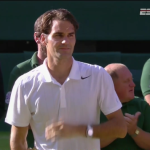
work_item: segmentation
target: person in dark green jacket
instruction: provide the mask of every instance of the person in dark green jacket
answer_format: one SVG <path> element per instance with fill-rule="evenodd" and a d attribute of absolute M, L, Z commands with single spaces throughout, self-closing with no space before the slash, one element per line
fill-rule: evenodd
<path fill-rule="evenodd" d="M 150 106 L 150 59 L 148 59 L 145 63 L 143 67 L 141 78 L 140 84 L 141 86 L 142 93 L 144 97 L 147 102 L 147 104 L 148 102 Z"/>
<path fill-rule="evenodd" d="M 37 51 L 33 54 L 32 58 L 20 63 L 13 68 L 10 74 L 10 76 L 8 84 L 8 92 L 7 92 L 5 101 L 8 105 L 9 103 L 11 93 L 11 91 L 15 82 L 17 78 L 25 73 L 27 73 L 29 71 L 42 64 L 44 60 L 47 56 L 46 55 L 46 47 L 42 45 L 41 46 L 40 39 L 41 32 L 40 25 L 42 16 L 41 16 L 35 21 L 34 28 L 34 39 L 37 44 L 38 50 L 39 51 Z"/>
<path fill-rule="evenodd" d="M 35 21 L 34 28 L 34 39 L 37 44 L 37 46 L 38 50 L 35 52 L 31 58 L 32 59 L 29 59 L 25 61 L 20 63 L 13 68 L 10 74 L 10 76 L 8 86 L 8 91 L 6 95 L 5 104 L 6 102 L 9 106 L 10 97 L 11 95 L 11 91 L 15 82 L 19 76 L 24 75 L 22 74 L 26 73 L 42 64 L 44 60 L 47 56 L 46 55 L 46 47 L 41 44 L 40 41 L 41 31 L 40 27 L 41 27 L 40 25 L 42 20 L 40 19 L 42 19 L 42 15 Z M 27 139 L 28 145 L 29 147 L 33 147 L 34 145 L 34 138 L 31 130 L 29 128 Z"/>
<path fill-rule="evenodd" d="M 135 150 L 150 149 L 150 116 L 149 118 L 150 111 L 150 107 L 147 102 L 135 96 L 134 95 L 134 90 L 135 84 L 134 84 L 132 75 L 128 68 L 125 65 L 121 64 L 110 64 L 105 67 L 105 70 L 109 73 L 113 80 L 114 84 L 115 90 L 123 106 L 122 105 L 122 110 L 127 125 L 128 133 L 125 138 L 120 138 L 100 139 L 101 145 L 102 150 Z M 101 113 L 100 120 L 101 124 L 103 121 L 103 123 L 107 121 L 107 118 L 103 115 L 105 114 Z"/>

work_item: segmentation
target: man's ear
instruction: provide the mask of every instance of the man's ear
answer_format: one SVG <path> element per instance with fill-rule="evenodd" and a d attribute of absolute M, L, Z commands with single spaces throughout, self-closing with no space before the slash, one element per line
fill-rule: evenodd
<path fill-rule="evenodd" d="M 47 35 L 43 33 L 42 33 L 40 37 L 40 42 L 41 44 L 46 46 L 47 44 Z"/>
<path fill-rule="evenodd" d="M 40 44 L 40 37 L 37 36 L 38 33 L 36 32 L 34 32 L 34 39 L 37 44 Z"/>

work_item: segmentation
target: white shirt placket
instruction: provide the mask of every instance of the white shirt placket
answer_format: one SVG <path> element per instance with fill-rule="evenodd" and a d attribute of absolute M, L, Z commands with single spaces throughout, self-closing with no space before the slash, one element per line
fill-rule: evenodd
<path fill-rule="evenodd" d="M 63 120 L 62 121 L 65 119 L 65 110 L 67 106 L 66 105 L 66 98 L 64 85 L 63 84 L 60 88 L 60 102 L 59 115 L 59 120 Z"/>

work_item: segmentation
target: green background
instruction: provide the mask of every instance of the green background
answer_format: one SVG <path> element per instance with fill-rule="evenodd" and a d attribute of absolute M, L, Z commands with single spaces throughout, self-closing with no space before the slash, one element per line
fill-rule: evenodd
<path fill-rule="evenodd" d="M 150 21 L 150 16 L 140 16 L 140 8 L 150 8 L 150 1 L 11 1 L 13 2 L 7 1 L 1 1 L 0 4 L 0 40 L 33 40 L 33 25 L 35 21 L 41 14 L 50 9 L 65 8 L 72 12 L 75 17 L 79 23 L 80 27 L 77 36 L 77 40 L 150 40 L 150 27 L 149 29 Z"/>

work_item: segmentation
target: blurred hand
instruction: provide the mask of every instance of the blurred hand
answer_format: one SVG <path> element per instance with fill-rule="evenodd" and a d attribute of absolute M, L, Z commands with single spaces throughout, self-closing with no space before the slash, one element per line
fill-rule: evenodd
<path fill-rule="evenodd" d="M 135 115 L 132 115 L 128 113 L 127 114 L 126 112 L 124 117 L 127 125 L 128 134 L 132 135 L 133 134 L 134 134 L 137 128 L 137 125 L 138 119 L 141 114 L 141 112 L 136 112 Z"/>
<path fill-rule="evenodd" d="M 76 136 L 80 136 L 79 135 L 78 127 L 76 126 L 69 125 L 65 124 L 62 122 L 58 122 L 54 123 L 50 124 L 52 125 L 47 126 L 45 130 L 45 134 L 46 140 L 50 140 L 54 141 L 59 139 L 62 138 L 71 138 Z"/>

